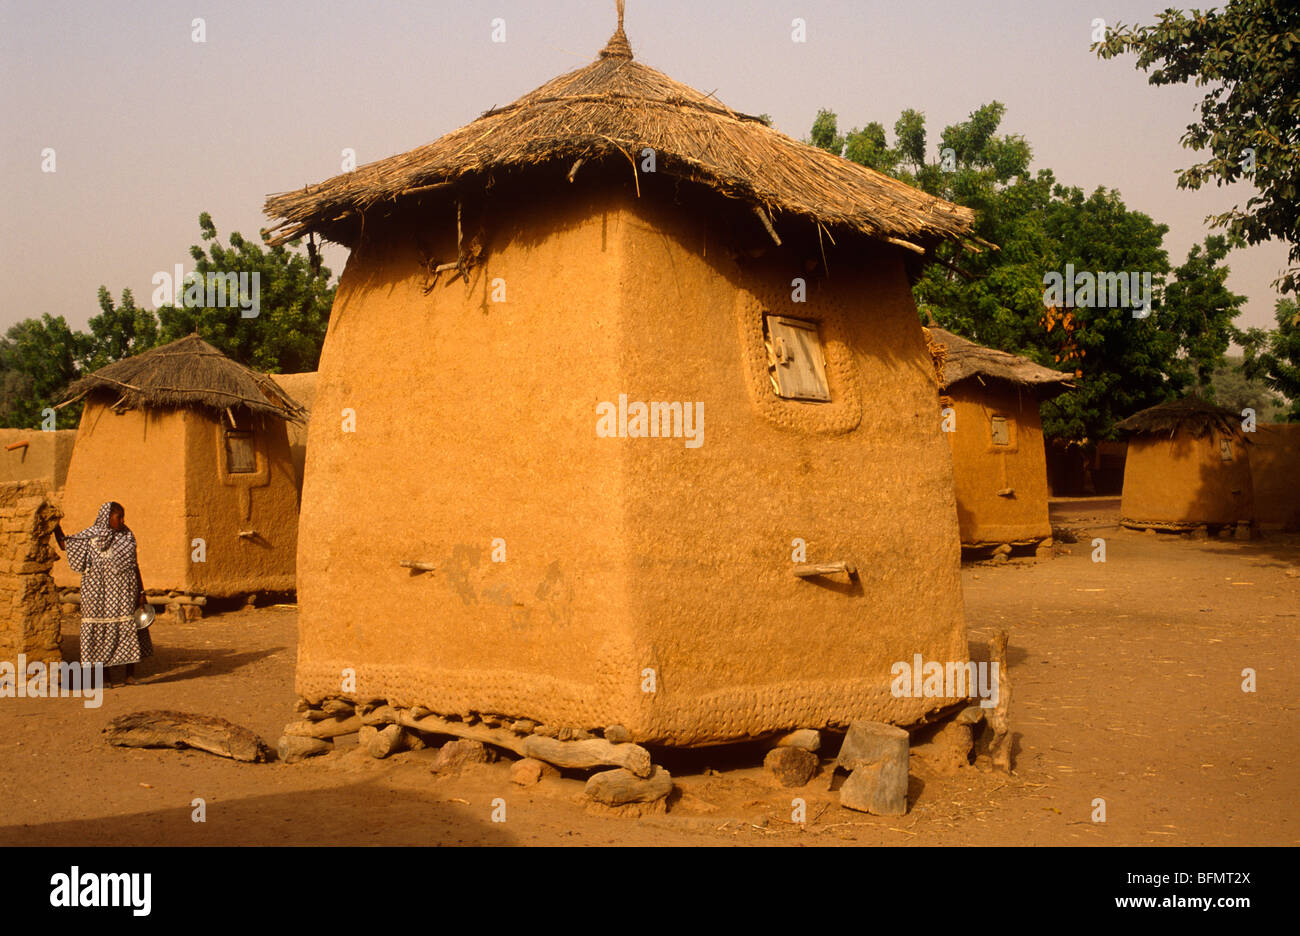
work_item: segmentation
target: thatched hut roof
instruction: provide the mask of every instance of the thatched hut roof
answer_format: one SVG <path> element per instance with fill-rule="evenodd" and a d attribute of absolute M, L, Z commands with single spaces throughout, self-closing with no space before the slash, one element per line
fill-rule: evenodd
<path fill-rule="evenodd" d="M 1031 387 L 1041 399 L 1048 399 L 1073 388 L 1073 375 L 1042 366 L 1024 357 L 980 345 L 938 327 L 932 326 L 926 328 L 932 343 L 945 349 L 942 365 L 942 387 L 947 389 L 964 380 L 976 378 L 986 381 L 999 381 L 1021 387 Z"/>
<path fill-rule="evenodd" d="M 1187 433 L 1199 439 L 1214 429 L 1226 435 L 1240 435 L 1242 416 L 1234 411 L 1217 405 L 1197 396 L 1189 396 L 1159 404 L 1141 411 L 1116 424 L 1116 428 L 1135 435 L 1161 435 L 1171 437 L 1180 433 Z"/>
<path fill-rule="evenodd" d="M 117 409 L 152 408 L 196 408 L 209 411 L 219 416 L 229 408 L 245 407 L 251 411 L 291 421 L 302 421 L 305 410 L 267 375 L 255 371 L 231 359 L 196 334 L 192 335 L 108 365 L 74 382 L 69 388 L 66 404 L 91 395 L 111 396 Z"/>
<path fill-rule="evenodd" d="M 496 171 L 549 170 L 549 179 L 559 185 L 579 159 L 588 164 L 609 158 L 635 174 L 639 151 L 648 146 L 656 153 L 656 172 L 686 179 L 775 215 L 782 213 L 817 222 L 829 231 L 850 230 L 909 247 L 929 249 L 941 241 L 966 238 L 975 219 L 972 211 L 934 197 L 883 174 L 784 135 L 753 116 L 735 112 L 717 100 L 634 60 L 619 14 L 619 28 L 593 63 L 554 79 L 511 104 L 488 111 L 472 123 L 420 148 L 366 165 L 301 190 L 268 197 L 264 211 L 277 222 L 268 232 L 273 245 L 312 232 L 350 246 L 361 234 L 363 213 L 371 224 L 400 198 L 418 195 L 453 196 L 457 187 L 482 189 Z"/>

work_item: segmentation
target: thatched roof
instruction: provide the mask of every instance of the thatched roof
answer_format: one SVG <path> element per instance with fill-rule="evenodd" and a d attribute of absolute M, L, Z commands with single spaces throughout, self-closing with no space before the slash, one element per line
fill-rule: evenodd
<path fill-rule="evenodd" d="M 1239 435 L 1242 419 L 1240 413 L 1214 404 L 1198 396 L 1190 396 L 1156 405 L 1141 411 L 1116 424 L 1116 428 L 1136 435 L 1162 435 L 1171 437 L 1179 433 L 1187 433 L 1197 438 L 1205 436 L 1212 428 L 1225 435 Z"/>
<path fill-rule="evenodd" d="M 67 404 L 88 395 L 110 397 L 118 409 L 151 408 L 196 408 L 210 411 L 219 416 L 229 408 L 246 407 L 251 411 L 293 421 L 302 421 L 304 409 L 269 377 L 234 361 L 194 333 L 184 338 L 108 365 L 76 381 L 69 387 Z"/>
<path fill-rule="evenodd" d="M 926 329 L 933 343 L 944 348 L 942 387 L 947 389 L 964 380 L 976 378 L 986 381 L 999 381 L 1021 387 L 1030 387 L 1044 400 L 1073 388 L 1073 375 L 1042 366 L 1024 357 L 980 345 L 938 327 L 931 326 Z"/>
<path fill-rule="evenodd" d="M 511 104 L 488 111 L 468 125 L 412 151 L 371 163 L 301 190 L 268 197 L 264 213 L 278 221 L 268 233 L 275 244 L 312 232 L 348 246 L 360 235 L 362 213 L 371 224 L 404 195 L 453 196 L 456 188 L 482 189 L 494 171 L 550 169 L 549 180 L 560 185 L 577 160 L 592 163 L 609 158 L 635 174 L 640 151 L 647 146 L 656 152 L 656 172 L 700 183 L 728 197 L 743 200 L 773 216 L 779 229 L 782 213 L 817 222 L 829 231 L 847 230 L 927 249 L 945 239 L 960 240 L 969 234 L 974 212 L 934 197 L 883 174 L 791 138 L 654 69 L 635 61 L 623 29 L 621 9 L 618 29 L 592 64 L 554 79 Z"/>

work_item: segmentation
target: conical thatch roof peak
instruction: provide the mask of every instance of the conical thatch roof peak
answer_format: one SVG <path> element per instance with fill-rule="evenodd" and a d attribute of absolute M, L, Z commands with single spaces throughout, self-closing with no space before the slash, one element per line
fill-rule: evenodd
<path fill-rule="evenodd" d="M 790 215 L 836 232 L 853 232 L 919 249 L 929 249 L 942 240 L 961 240 L 970 234 L 974 212 L 939 199 L 886 175 L 780 133 L 759 118 L 733 111 L 720 101 L 635 60 L 623 29 L 620 9 L 619 27 L 592 63 L 551 80 L 509 105 L 489 110 L 473 122 L 425 146 L 369 164 L 303 189 L 268 197 L 264 211 L 276 222 L 268 233 L 274 245 L 312 232 L 349 246 L 405 197 L 452 198 L 458 193 L 484 189 L 497 172 L 535 171 L 543 184 L 562 185 L 580 160 L 587 165 L 606 159 L 631 164 L 646 147 L 656 154 L 656 173 L 703 185 L 727 197 L 749 203 L 781 227 Z"/>
<path fill-rule="evenodd" d="M 624 18 L 624 0 L 618 0 L 617 4 L 618 22 L 617 29 L 604 48 L 600 53 L 600 58 L 620 58 L 629 60 L 633 58 L 631 47 L 624 30 L 623 22 Z"/>
<path fill-rule="evenodd" d="M 1161 435 L 1171 437 L 1180 432 L 1185 432 L 1197 438 L 1203 437 L 1213 429 L 1225 435 L 1241 435 L 1242 415 L 1232 410 L 1222 407 L 1196 395 L 1190 395 L 1144 409 L 1116 424 L 1116 428 L 1135 435 Z"/>
<path fill-rule="evenodd" d="M 233 360 L 194 333 L 186 337 L 110 364 L 74 382 L 69 388 L 67 403 L 92 394 L 111 398 L 113 408 L 121 410 L 141 408 L 195 408 L 209 411 L 218 416 L 230 408 L 245 407 L 251 411 L 291 421 L 302 421 L 305 410 L 266 375 L 255 371 Z"/>
<path fill-rule="evenodd" d="M 971 378 L 1000 381 L 1018 386 L 1033 388 L 1041 399 L 1047 399 L 1073 388 L 1073 375 L 1042 366 L 1022 356 L 986 347 L 938 327 L 932 325 L 926 328 L 932 342 L 945 349 L 942 384 L 945 389 Z"/>

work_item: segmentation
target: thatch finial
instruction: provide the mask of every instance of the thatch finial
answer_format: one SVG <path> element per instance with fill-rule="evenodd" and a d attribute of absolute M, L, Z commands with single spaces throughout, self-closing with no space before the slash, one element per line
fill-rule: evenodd
<path fill-rule="evenodd" d="M 600 58 L 620 58 L 629 60 L 633 58 L 632 51 L 624 30 L 624 0 L 616 0 L 618 23 L 616 31 L 611 37 L 607 44 L 600 53 Z"/>

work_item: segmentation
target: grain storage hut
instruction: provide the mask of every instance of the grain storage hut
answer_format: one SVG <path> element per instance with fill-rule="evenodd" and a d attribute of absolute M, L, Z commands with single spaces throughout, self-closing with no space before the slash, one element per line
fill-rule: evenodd
<path fill-rule="evenodd" d="M 1121 506 L 1121 524 L 1131 528 L 1166 530 L 1186 530 L 1201 526 L 1212 528 L 1253 523 L 1254 503 L 1248 439 L 1241 430 L 1241 415 L 1194 396 L 1163 403 L 1141 411 L 1117 424 L 1129 437 Z"/>
<path fill-rule="evenodd" d="M 1038 365 L 1024 357 L 985 347 L 932 325 L 927 331 L 942 362 L 941 406 L 952 407 L 945 434 L 951 446 L 961 542 L 968 547 L 1050 545 L 1051 529 L 1048 512 L 1048 482 L 1039 403 L 1072 388 L 1072 375 Z"/>
<path fill-rule="evenodd" d="M 300 641 L 296 688 L 309 702 L 340 695 L 445 713 L 494 713 L 576 730 L 623 724 L 636 740 L 690 746 L 870 717 L 907 724 L 946 704 L 944 699 L 892 697 L 889 667 L 897 660 L 967 660 L 951 467 L 935 415 L 932 369 L 908 284 L 926 252 L 969 231 L 971 212 L 791 138 L 635 60 L 621 25 L 597 59 L 423 147 L 267 201 L 278 242 L 313 232 L 350 247 L 321 358 L 308 444 L 299 556 Z"/>
<path fill-rule="evenodd" d="M 286 435 L 285 422 L 300 419 L 301 407 L 266 376 L 235 362 L 195 334 L 106 366 L 71 385 L 70 400 L 86 400 L 63 497 L 64 527 L 70 533 L 91 525 L 102 502 L 117 499 L 126 509 L 126 522 L 136 535 L 141 574 L 148 591 L 222 597 L 294 589 L 298 494 Z M 57 585 L 78 587 L 80 578 L 63 561 L 55 565 Z"/>

